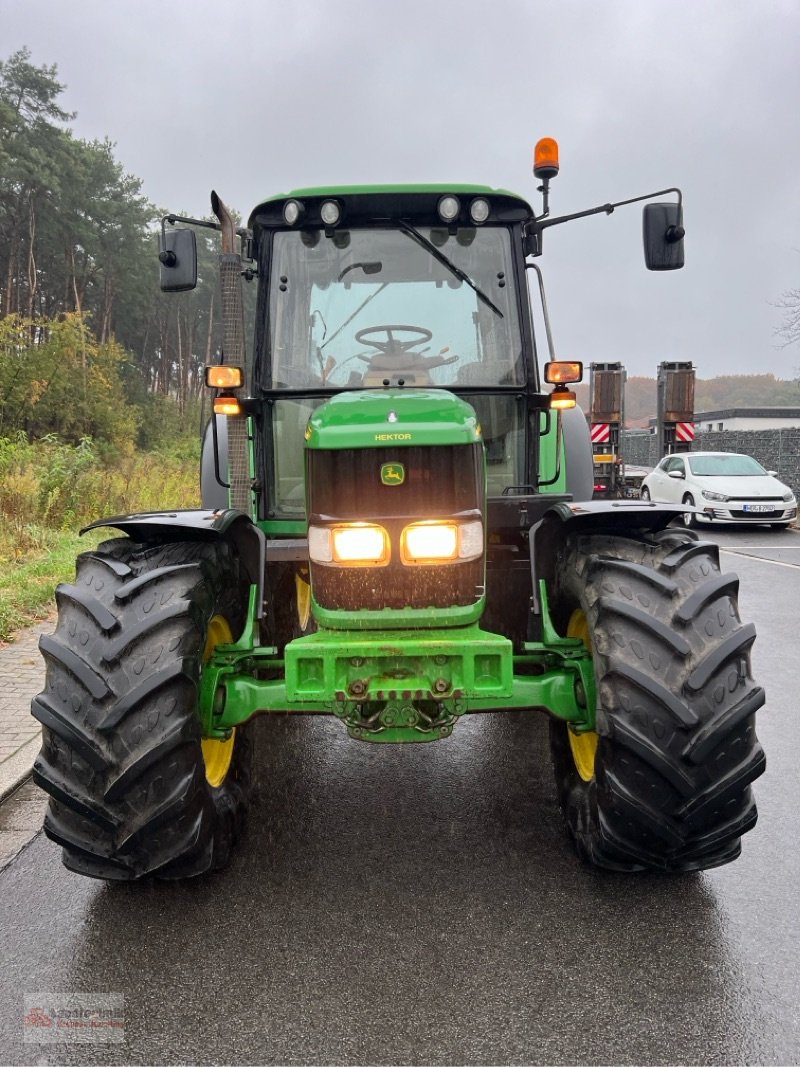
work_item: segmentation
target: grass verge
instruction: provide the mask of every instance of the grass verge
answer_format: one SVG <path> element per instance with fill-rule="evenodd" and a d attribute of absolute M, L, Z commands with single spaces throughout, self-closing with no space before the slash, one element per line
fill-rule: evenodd
<path fill-rule="evenodd" d="M 5 560 L 0 568 L 0 643 L 12 640 L 16 631 L 47 617 L 55 611 L 54 589 L 59 582 L 72 580 L 75 572 L 75 558 L 80 552 L 89 550 L 108 535 L 108 531 L 92 531 L 84 537 L 71 533 L 44 528 L 37 530 L 38 546 L 11 560 Z"/>
<path fill-rule="evenodd" d="M 134 453 L 111 459 L 100 455 L 89 441 L 74 447 L 50 439 L 31 443 L 19 436 L 13 440 L 0 438 L 0 641 L 9 641 L 15 632 L 55 611 L 54 589 L 59 582 L 74 580 L 76 556 L 115 534 L 107 528 L 79 537 L 76 531 L 101 516 L 199 505 L 198 463 L 199 445 L 193 442 L 166 452 Z"/>

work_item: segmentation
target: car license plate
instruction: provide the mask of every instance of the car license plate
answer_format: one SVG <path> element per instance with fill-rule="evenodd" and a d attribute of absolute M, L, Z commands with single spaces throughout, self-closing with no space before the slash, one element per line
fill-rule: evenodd
<path fill-rule="evenodd" d="M 768 504 L 743 504 L 743 512 L 762 513 L 770 512 L 774 510 L 773 506 Z"/>

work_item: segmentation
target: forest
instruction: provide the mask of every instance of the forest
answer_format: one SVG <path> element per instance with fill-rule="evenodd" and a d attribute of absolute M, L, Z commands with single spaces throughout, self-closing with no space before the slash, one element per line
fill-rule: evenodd
<path fill-rule="evenodd" d="M 141 181 L 123 171 L 110 140 L 85 142 L 71 133 L 56 66 L 35 66 L 24 48 L 0 63 L 0 640 L 52 609 L 54 585 L 73 574 L 75 555 L 109 534 L 76 535 L 79 529 L 96 518 L 140 510 L 197 506 L 202 369 L 216 347 L 214 245 L 199 236 L 201 279 L 196 291 L 166 298 L 157 285 L 157 235 L 161 211 L 143 194 Z"/>
<path fill-rule="evenodd" d="M 143 193 L 141 180 L 125 172 L 115 157 L 112 141 L 85 141 L 74 136 L 68 125 L 75 116 L 62 107 L 63 84 L 59 83 L 56 66 L 35 66 L 24 48 L 0 63 L 0 438 L 22 430 L 31 440 L 51 432 L 74 445 L 87 436 L 118 448 L 155 447 L 179 432 L 191 414 L 192 433 L 197 433 L 197 401 L 201 395 L 202 367 L 214 352 L 216 295 L 213 238 L 197 237 L 201 259 L 200 283 L 194 292 L 166 298 L 157 286 L 157 232 L 162 212 Z"/>

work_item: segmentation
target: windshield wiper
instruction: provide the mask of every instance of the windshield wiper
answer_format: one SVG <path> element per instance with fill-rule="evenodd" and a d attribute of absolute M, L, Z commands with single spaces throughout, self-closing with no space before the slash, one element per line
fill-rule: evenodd
<path fill-rule="evenodd" d="M 492 301 L 472 280 L 466 273 L 446 256 L 431 242 L 412 226 L 403 220 L 397 220 L 398 228 L 425 249 L 439 262 L 449 270 L 455 277 L 469 285 L 479 298 L 500 317 L 504 317 L 502 312 Z"/>

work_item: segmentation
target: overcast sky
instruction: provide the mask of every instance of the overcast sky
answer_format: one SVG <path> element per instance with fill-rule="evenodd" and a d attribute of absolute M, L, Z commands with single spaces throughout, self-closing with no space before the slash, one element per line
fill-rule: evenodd
<path fill-rule="evenodd" d="M 646 272 L 641 249 L 641 208 L 634 206 L 548 231 L 542 259 L 558 357 L 591 361 L 622 360 L 631 374 L 655 375 L 659 361 L 691 359 L 701 376 L 772 372 L 784 379 L 800 375 L 800 347 L 777 348 L 781 312 L 773 306 L 782 292 L 800 285 L 800 0 L 224 0 L 0 0 L 0 56 L 28 45 L 35 65 L 55 64 L 66 89 L 61 106 L 79 113 L 71 128 L 82 139 L 110 137 L 126 170 L 142 179 L 144 194 L 166 210 L 206 215 L 211 187 L 245 215 L 265 196 L 307 185 L 425 181 L 477 182 L 513 190 L 539 206 L 531 165 L 533 143 L 543 135 L 559 139 L 562 171 L 551 187 L 551 213 L 556 215 L 677 185 L 684 191 L 686 268 L 667 274 Z"/>

